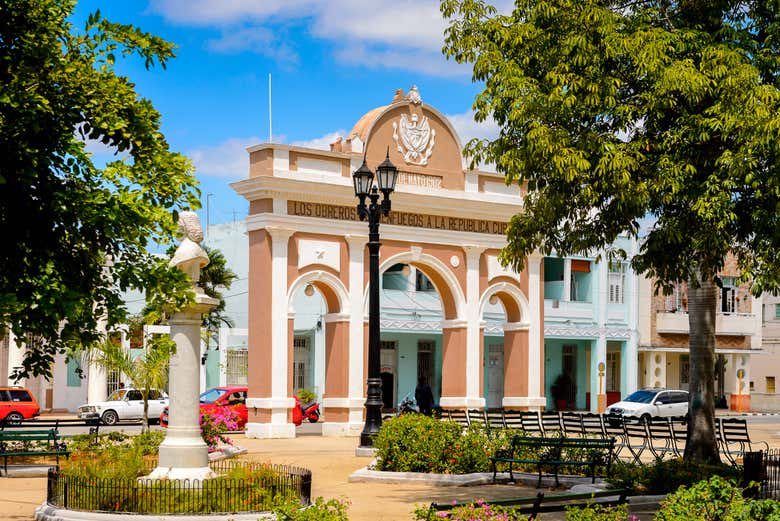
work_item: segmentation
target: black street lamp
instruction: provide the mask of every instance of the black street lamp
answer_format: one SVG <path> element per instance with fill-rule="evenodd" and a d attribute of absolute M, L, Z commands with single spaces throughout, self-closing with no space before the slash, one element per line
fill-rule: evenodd
<path fill-rule="evenodd" d="M 381 379 L 379 373 L 380 344 L 379 265 L 379 229 L 380 217 L 389 215 L 391 207 L 390 195 L 394 190 L 399 170 L 390 162 L 388 149 L 386 159 L 377 167 L 376 184 L 374 186 L 374 174 L 368 167 L 364 158 L 363 164 L 353 173 L 353 178 L 355 193 L 359 200 L 357 207 L 358 216 L 362 220 L 368 220 L 369 229 L 369 304 L 368 373 L 367 385 L 366 418 L 365 425 L 360 438 L 360 447 L 372 447 L 374 438 L 379 431 L 382 421 L 381 415 L 382 401 Z M 379 191 L 384 196 L 379 203 Z M 366 197 L 370 202 L 366 206 Z"/>

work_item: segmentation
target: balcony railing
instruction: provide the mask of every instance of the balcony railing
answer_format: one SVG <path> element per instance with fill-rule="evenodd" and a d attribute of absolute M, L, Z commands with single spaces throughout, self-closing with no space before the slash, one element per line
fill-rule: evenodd
<path fill-rule="evenodd" d="M 758 327 L 755 314 L 751 313 L 720 313 L 719 311 L 716 315 L 716 334 L 727 336 L 750 336 L 755 334 Z M 689 319 L 687 311 L 658 311 L 656 315 L 656 332 L 663 334 L 689 334 Z"/>

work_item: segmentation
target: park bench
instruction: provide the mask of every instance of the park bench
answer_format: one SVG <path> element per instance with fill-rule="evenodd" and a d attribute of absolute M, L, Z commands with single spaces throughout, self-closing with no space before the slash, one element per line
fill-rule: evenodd
<path fill-rule="evenodd" d="M 560 424 L 565 435 L 568 436 L 582 436 L 584 433 L 584 429 L 582 419 L 582 414 L 573 412 L 562 412 L 560 415 Z"/>
<path fill-rule="evenodd" d="M 5 430 L 14 429 L 12 430 L 30 428 L 32 429 L 53 428 L 59 431 L 61 428 L 72 427 L 80 427 L 85 426 L 90 428 L 89 434 L 97 434 L 100 426 L 100 420 L 96 418 L 90 420 L 70 418 L 55 418 L 51 419 L 45 418 L 38 418 L 36 419 L 27 420 L 13 424 L 0 424 L 0 431 Z"/>
<path fill-rule="evenodd" d="M 485 417 L 487 424 L 488 428 L 492 430 L 496 430 L 505 429 L 506 426 L 503 409 L 487 409 L 485 412 Z"/>
<path fill-rule="evenodd" d="M 649 438 L 649 448 L 656 459 L 662 459 L 665 455 L 670 454 L 678 458 L 681 455 L 676 441 L 672 423 L 670 419 L 665 417 L 652 417 L 647 422 L 647 431 Z"/>
<path fill-rule="evenodd" d="M 467 412 L 468 423 L 469 427 L 479 427 L 486 428 L 486 423 L 485 414 L 483 410 L 477 409 L 468 409 Z"/>
<path fill-rule="evenodd" d="M 465 410 L 457 409 L 446 410 L 446 417 L 448 421 L 451 421 L 459 424 L 465 428 L 469 427 L 469 418 Z"/>
<path fill-rule="evenodd" d="M 18 430 L 6 430 L 0 431 L 0 455 L 4 460 L 4 469 L 6 476 L 8 472 L 8 459 L 14 457 L 55 455 L 57 463 L 59 465 L 59 456 L 63 455 L 67 458 L 70 455 L 65 444 L 59 437 L 57 430 L 52 428 L 36 430 L 32 429 Z M 45 446 L 40 448 L 29 446 L 34 442 L 45 442 Z"/>
<path fill-rule="evenodd" d="M 622 442 L 629 451 L 633 457 L 633 462 L 637 464 L 641 464 L 641 457 L 644 451 L 650 449 L 650 437 L 645 419 L 627 417 L 622 420 L 623 432 L 623 438 Z"/>
<path fill-rule="evenodd" d="M 493 500 L 489 501 L 490 505 L 496 505 L 504 507 L 511 507 L 519 513 L 529 515 L 529 520 L 534 521 L 540 513 L 555 512 L 560 512 L 574 506 L 582 506 L 586 504 L 598 504 L 604 506 L 615 506 L 626 503 L 629 489 L 615 489 L 604 491 L 572 494 L 546 495 L 543 491 L 532 497 L 511 499 Z M 436 513 L 442 511 L 449 511 L 457 507 L 464 506 L 477 505 L 477 502 L 469 501 L 470 502 L 431 503 L 428 513 L 428 520 L 437 520 Z"/>
<path fill-rule="evenodd" d="M 556 486 L 559 485 L 559 467 L 565 466 L 589 467 L 592 482 L 595 482 L 595 470 L 597 466 L 605 466 L 608 476 L 611 472 L 611 466 L 613 459 L 615 438 L 582 438 L 513 436 L 510 448 L 498 451 L 490 458 L 493 469 L 493 481 L 496 482 L 497 468 L 497 463 L 508 463 L 510 477 L 510 481 L 514 481 L 514 464 L 524 464 L 535 465 L 538 472 L 538 487 L 542 485 L 543 468 L 552 468 Z"/>
<path fill-rule="evenodd" d="M 541 412 L 539 416 L 543 431 L 545 436 L 557 435 L 562 429 L 560 421 L 560 414 L 557 412 L 549 412 Z"/>
<path fill-rule="evenodd" d="M 768 443 L 764 441 L 757 442 L 751 441 L 747 427 L 747 421 L 743 419 L 733 418 L 718 419 L 719 429 L 716 426 L 716 435 L 719 431 L 719 439 L 722 451 L 732 465 L 737 465 L 737 459 L 744 456 L 745 453 L 756 451 L 755 445 L 761 445 L 765 451 L 769 450 Z"/>

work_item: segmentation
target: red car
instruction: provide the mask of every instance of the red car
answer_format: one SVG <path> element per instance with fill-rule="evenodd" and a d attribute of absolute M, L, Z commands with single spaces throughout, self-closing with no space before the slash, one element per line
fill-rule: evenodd
<path fill-rule="evenodd" d="M 243 430 L 248 420 L 248 411 L 245 404 L 247 395 L 248 388 L 239 386 L 227 386 L 225 387 L 218 387 L 207 390 L 200 395 L 200 413 L 215 411 L 220 408 L 229 408 L 238 414 L 238 428 Z M 165 407 L 160 416 L 160 425 L 164 427 L 168 426 L 168 407 Z"/>
<path fill-rule="evenodd" d="M 17 424 L 26 419 L 30 419 L 40 414 L 40 408 L 34 396 L 26 389 L 19 387 L 0 387 L 0 423 Z"/>

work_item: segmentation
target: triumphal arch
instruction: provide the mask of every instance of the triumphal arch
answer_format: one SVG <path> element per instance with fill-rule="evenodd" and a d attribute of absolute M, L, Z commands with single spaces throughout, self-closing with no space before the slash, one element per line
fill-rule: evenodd
<path fill-rule="evenodd" d="M 380 272 L 408 267 L 422 273 L 435 289 L 441 302 L 441 319 L 425 326 L 440 335 L 441 351 L 436 358 L 436 401 L 444 408 L 485 408 L 486 375 L 485 362 L 485 308 L 502 306 L 506 320 L 495 326 L 503 336 L 501 403 L 506 408 L 533 409 L 544 407 L 542 256 L 528 257 L 524 271 L 518 274 L 501 266 L 497 257 L 505 242 L 505 228 L 511 216 L 521 211 L 523 194 L 517 185 L 507 187 L 499 174 L 469 168 L 461 154 L 462 145 L 450 121 L 436 109 L 424 103 L 416 87 L 405 93 L 399 89 L 388 105 L 372 109 L 360 119 L 346 137 L 332 144 L 329 151 L 272 143 L 249 147 L 249 177 L 231 186 L 251 203 L 247 224 L 249 247 L 249 300 L 248 436 L 287 437 L 296 435 L 290 416 L 293 404 L 295 294 L 318 290 L 327 308 L 321 319 L 324 335 L 322 407 L 324 435 L 359 435 L 363 425 L 367 369 L 367 299 L 368 274 L 367 225 L 358 219 L 351 173 L 366 159 L 372 171 L 388 154 L 400 172 L 393 198 L 393 211 L 381 224 Z"/>

